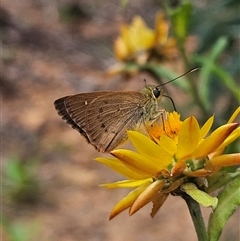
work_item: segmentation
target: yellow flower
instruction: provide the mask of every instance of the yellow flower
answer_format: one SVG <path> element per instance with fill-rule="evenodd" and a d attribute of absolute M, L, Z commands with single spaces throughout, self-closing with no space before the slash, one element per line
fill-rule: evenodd
<path fill-rule="evenodd" d="M 146 129 L 150 137 L 152 137 L 157 140 L 159 140 L 162 135 L 166 135 L 168 136 L 177 143 L 178 136 L 181 124 L 182 124 L 182 121 L 180 119 L 180 114 L 176 112 L 170 113 L 168 113 L 167 111 L 166 116 L 167 114 L 165 122 L 163 123 L 158 124 L 157 122 L 154 123 Z"/>
<path fill-rule="evenodd" d="M 164 123 L 156 123 L 148 128 L 149 137 L 135 131 L 128 131 L 128 137 L 137 151 L 121 149 L 114 150 L 110 153 L 116 158 L 97 158 L 96 160 L 106 165 L 127 178 L 127 179 L 113 183 L 109 183 L 101 185 L 110 188 L 135 188 L 129 194 L 117 203 L 110 215 L 110 220 L 124 210 L 129 208 L 129 215 L 133 214 L 148 203 L 152 201 L 153 205 L 151 216 L 155 215 L 170 193 L 177 193 L 181 190 L 195 197 L 201 204 L 201 196 L 206 201 L 202 201 L 202 205 L 216 207 L 217 203 L 217 199 L 209 196 L 204 192 L 197 189 L 196 182 L 196 178 L 209 176 L 223 167 L 240 164 L 240 153 L 222 154 L 225 148 L 240 136 L 240 130 L 237 123 L 232 123 L 235 118 L 240 114 L 240 106 L 235 112 L 228 123 L 219 127 L 207 136 L 213 123 L 214 117 L 210 117 L 201 129 L 195 117 L 191 116 L 183 121 L 180 121 L 180 116 L 177 112 L 171 113 L 167 113 L 167 117 Z"/>
<path fill-rule="evenodd" d="M 122 61 L 135 61 L 138 63 L 144 63 L 152 56 L 164 58 L 169 58 L 176 57 L 177 53 L 176 43 L 174 39 L 168 37 L 169 25 L 164 16 L 163 13 L 157 13 L 156 17 L 155 30 L 149 28 L 146 24 L 144 20 L 139 16 L 135 16 L 131 24 L 129 25 L 124 24 L 121 28 L 121 35 L 115 40 L 114 45 L 114 50 L 116 58 Z"/>
<path fill-rule="evenodd" d="M 121 36 L 119 36 L 116 40 L 114 44 L 114 48 L 116 57 L 120 60 L 129 60 L 137 58 L 137 60 L 141 61 L 141 56 L 145 56 L 145 51 L 149 49 L 154 45 L 155 37 L 154 32 L 152 29 L 148 28 L 146 24 L 143 19 L 139 16 L 135 16 L 137 17 L 134 17 L 131 25 L 130 26 L 124 25 L 121 27 Z"/>

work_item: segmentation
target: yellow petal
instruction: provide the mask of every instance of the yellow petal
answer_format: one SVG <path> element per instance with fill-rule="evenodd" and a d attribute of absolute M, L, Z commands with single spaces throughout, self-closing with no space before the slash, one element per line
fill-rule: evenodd
<path fill-rule="evenodd" d="M 151 214 L 150 214 L 152 218 L 154 217 L 157 212 L 163 204 L 168 196 L 170 194 L 166 193 L 159 192 L 153 199 L 152 202 L 153 202 L 153 206 L 151 212 Z"/>
<path fill-rule="evenodd" d="M 102 184 L 99 186 L 110 188 L 108 189 L 117 188 L 135 188 L 140 186 L 146 183 L 152 182 L 154 180 L 151 178 L 146 178 L 148 179 L 138 180 L 125 180 L 112 183 L 108 183 Z"/>
<path fill-rule="evenodd" d="M 160 167 L 150 159 L 146 158 L 140 154 L 132 151 L 131 150 L 117 149 L 118 150 L 114 150 L 110 153 L 115 157 L 118 158 L 123 164 L 124 165 L 132 171 L 139 174 L 140 175 L 142 175 L 142 179 L 153 176 L 155 174 L 159 172 L 163 168 L 161 167 Z"/>
<path fill-rule="evenodd" d="M 144 21 L 140 16 L 136 16 L 135 18 L 134 16 L 132 23 L 127 28 L 123 28 L 122 32 L 122 36 L 125 42 L 128 47 L 130 53 L 133 53 L 138 51 L 145 50 L 151 48 L 154 44 L 154 40 L 155 36 L 153 30 L 147 27 L 146 23 Z"/>
<path fill-rule="evenodd" d="M 166 43 L 168 35 L 169 28 L 169 24 L 165 19 L 164 14 L 160 12 L 158 12 L 156 16 L 156 22 L 155 26 L 156 32 L 156 43 L 162 45 Z"/>
<path fill-rule="evenodd" d="M 214 157 L 212 156 L 217 156 L 222 154 L 227 146 L 238 138 L 240 137 L 240 129 L 239 127 L 233 131 L 224 141 L 217 149 L 214 153 L 212 153 L 209 155 L 207 156 L 210 158 Z M 240 107 L 238 107 L 232 115 L 228 122 L 228 123 L 232 123 L 238 116 L 240 112 Z"/>
<path fill-rule="evenodd" d="M 163 169 L 167 167 L 172 161 L 172 155 L 171 155 L 158 145 L 146 136 L 136 131 L 128 131 L 128 136 L 133 145 L 141 155 L 142 155 L 156 164 L 157 165 L 159 169 Z"/>
<path fill-rule="evenodd" d="M 176 154 L 177 150 L 177 146 L 175 142 L 169 137 L 165 135 L 162 135 L 160 139 L 157 143 L 172 156 L 174 156 Z"/>
<path fill-rule="evenodd" d="M 224 150 L 227 146 L 238 138 L 240 137 L 240 127 L 239 127 L 233 131 L 224 141 L 217 149 L 215 154 L 214 152 L 213 156 L 212 154 L 211 157 L 222 154 Z"/>
<path fill-rule="evenodd" d="M 208 119 L 200 130 L 200 140 L 204 138 L 210 130 L 214 120 L 214 116 L 213 116 Z"/>
<path fill-rule="evenodd" d="M 230 118 L 228 122 L 228 123 L 232 123 L 237 117 L 240 113 L 240 107 L 238 107 L 234 112 Z"/>
<path fill-rule="evenodd" d="M 158 121 L 156 121 L 150 125 L 147 125 L 145 126 L 148 134 L 150 138 L 154 140 L 154 141 L 159 140 L 161 135 L 163 134 L 162 123 L 159 124 Z"/>
<path fill-rule="evenodd" d="M 181 175 L 184 170 L 185 170 L 186 166 L 186 162 L 180 161 L 178 161 L 174 166 L 171 171 L 171 173 L 173 177 L 176 176 Z"/>
<path fill-rule="evenodd" d="M 151 184 L 150 182 L 145 184 L 144 184 L 138 188 L 129 193 L 129 194 L 118 202 L 112 210 L 110 214 L 109 219 L 110 220 L 123 211 L 131 206 L 139 195 Z"/>
<path fill-rule="evenodd" d="M 227 124 L 222 126 L 218 128 L 208 137 L 200 143 L 194 152 L 193 156 L 195 159 L 199 159 L 202 158 L 215 151 L 231 133 L 233 130 L 237 128 L 238 124 L 237 123 L 233 123 L 231 124 Z"/>
<path fill-rule="evenodd" d="M 129 214 L 132 215 L 136 212 L 141 208 L 147 204 L 151 201 L 152 201 L 153 197 L 163 188 L 165 181 L 161 180 L 157 180 L 148 186 L 137 198 L 131 207 L 130 210 Z"/>
<path fill-rule="evenodd" d="M 213 157 L 211 160 L 207 161 L 205 165 L 205 169 L 210 169 L 217 167 L 225 167 L 229 166 L 240 165 L 240 153 L 236 153 L 232 154 L 226 154 L 218 156 Z"/>
<path fill-rule="evenodd" d="M 114 53 L 117 59 L 121 60 L 125 60 L 129 55 L 129 51 L 127 47 L 125 42 L 124 42 L 123 38 L 119 36 L 114 42 Z"/>
<path fill-rule="evenodd" d="M 180 129 L 181 129 L 182 121 L 180 119 L 180 114 L 174 111 L 175 112 L 169 113 L 167 111 L 167 118 L 164 123 L 163 132 L 166 135 L 172 139 L 177 143 L 178 138 Z"/>
<path fill-rule="evenodd" d="M 184 121 L 181 126 L 179 134 L 178 145 L 178 149 L 176 154 L 176 158 L 179 160 L 183 159 L 191 155 L 195 149 L 199 141 L 200 133 L 200 131 L 198 123 L 195 117 L 191 116 L 185 120 Z"/>
<path fill-rule="evenodd" d="M 187 176 L 194 177 L 203 177 L 208 176 L 214 172 L 211 170 L 202 169 L 198 169 L 198 170 L 190 172 L 185 172 L 183 173 Z"/>
<path fill-rule="evenodd" d="M 129 178 L 130 179 L 135 179 L 139 180 L 143 179 L 141 174 L 140 176 L 139 174 L 132 171 L 127 168 L 117 159 L 115 158 L 105 158 L 99 157 L 95 159 L 95 160 L 107 166 L 117 172 L 124 176 Z"/>

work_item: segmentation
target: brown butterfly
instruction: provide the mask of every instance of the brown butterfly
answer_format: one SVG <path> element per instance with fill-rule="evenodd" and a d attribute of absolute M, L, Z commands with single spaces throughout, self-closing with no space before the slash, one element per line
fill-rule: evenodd
<path fill-rule="evenodd" d="M 83 137 L 99 151 L 104 152 L 109 152 L 127 139 L 127 130 L 139 130 L 144 129 L 158 119 L 159 116 L 165 111 L 159 108 L 159 102 L 162 96 L 170 98 L 175 109 L 173 101 L 169 96 L 163 95 L 163 90 L 161 86 L 176 80 L 174 79 L 159 86 L 147 86 L 140 91 L 135 91 L 113 92 L 114 91 L 99 92 L 83 93 L 64 97 L 59 99 L 54 102 L 55 107 L 59 115 L 74 129 L 78 130 Z M 197 68 L 195 68 L 187 72 L 188 73 L 193 71 Z"/>

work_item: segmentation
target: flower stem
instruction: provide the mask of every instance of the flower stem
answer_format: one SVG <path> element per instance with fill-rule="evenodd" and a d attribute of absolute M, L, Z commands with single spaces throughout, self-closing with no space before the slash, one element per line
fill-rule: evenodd
<path fill-rule="evenodd" d="M 193 221 L 196 232 L 197 233 L 198 241 L 207 241 L 209 240 L 208 237 L 206 230 L 206 228 L 204 222 L 199 204 L 200 203 L 198 203 L 188 195 L 185 193 L 184 192 L 181 196 L 185 201 L 187 205 L 191 216 Z"/>

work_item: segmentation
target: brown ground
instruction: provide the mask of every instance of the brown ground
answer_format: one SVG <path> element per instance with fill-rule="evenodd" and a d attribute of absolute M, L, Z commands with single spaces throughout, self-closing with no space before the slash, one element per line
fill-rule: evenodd
<path fill-rule="evenodd" d="M 98 184 L 118 180 L 118 176 L 110 170 L 92 160 L 99 155 L 92 146 L 88 145 L 78 133 L 70 128 L 59 118 L 53 106 L 54 100 L 65 95 L 96 90 L 123 89 L 133 90 L 143 87 L 143 75 L 137 76 L 127 81 L 119 77 L 106 79 L 103 73 L 114 61 L 111 51 L 111 44 L 118 31 L 119 23 L 124 16 L 116 1 L 82 1 L 81 5 L 85 12 L 75 23 L 71 24 L 60 20 L 57 9 L 58 5 L 62 6 L 70 1 L 50 1 L 44 0 L 32 1 L 2 0 L 2 29 L 3 33 L 2 64 L 2 73 L 1 78 L 3 107 L 2 120 L 2 152 L 3 167 L 10 157 L 16 156 L 25 161 L 33 159 L 39 161 L 39 167 L 37 171 L 37 177 L 40 187 L 40 196 L 36 203 L 13 204 L 5 195 L 2 199 L 3 203 L 3 216 L 11 223 L 19 222 L 31 228 L 32 241 L 77 241 L 81 240 L 98 241 L 123 241 L 127 240 L 136 241 L 175 241 L 196 240 L 192 223 L 185 204 L 179 197 L 170 197 L 153 220 L 149 217 L 150 206 L 145 207 L 131 218 L 126 211 L 111 221 L 108 221 L 108 216 L 113 206 L 123 197 L 126 192 L 119 190 L 109 190 L 99 187 Z M 137 12 L 153 20 L 155 9 L 151 2 L 137 1 L 131 1 L 130 8 L 124 13 L 128 20 Z M 221 240 L 236 240 L 239 235 L 238 223 L 239 211 L 231 217 L 223 233 Z M 4 229 L 2 240 L 9 240 Z M 204 214 L 206 218 L 210 210 L 204 210 Z"/>

